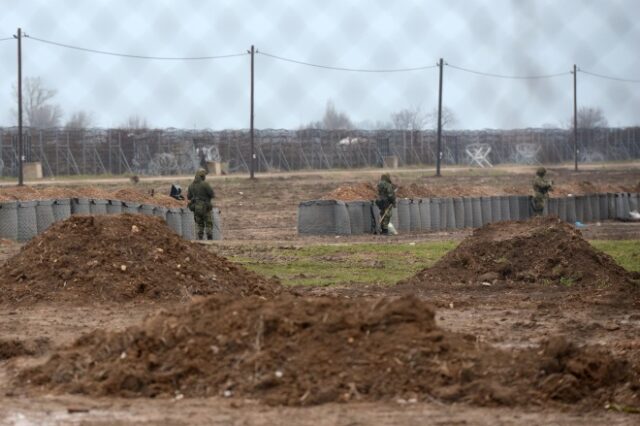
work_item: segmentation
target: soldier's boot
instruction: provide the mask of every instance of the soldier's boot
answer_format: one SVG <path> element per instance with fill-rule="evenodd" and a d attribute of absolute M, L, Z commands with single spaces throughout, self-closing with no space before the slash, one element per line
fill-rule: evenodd
<path fill-rule="evenodd" d="M 203 232 L 198 232 L 197 237 L 198 240 L 203 240 Z"/>
<path fill-rule="evenodd" d="M 212 233 L 207 233 L 207 239 L 209 240 L 213 240 L 213 236 Z"/>

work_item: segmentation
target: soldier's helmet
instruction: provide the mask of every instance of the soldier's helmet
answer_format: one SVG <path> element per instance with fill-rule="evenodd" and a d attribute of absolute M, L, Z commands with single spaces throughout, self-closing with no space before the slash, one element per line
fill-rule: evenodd
<path fill-rule="evenodd" d="M 539 167 L 536 172 L 537 175 L 541 177 L 543 177 L 546 173 L 546 169 L 543 167 Z"/>
<path fill-rule="evenodd" d="M 200 177 L 200 178 L 204 179 L 207 174 L 207 171 L 203 168 L 199 168 L 196 172 L 196 177 Z"/>
<path fill-rule="evenodd" d="M 381 180 L 386 182 L 391 183 L 391 179 L 390 174 L 386 173 L 385 173 L 381 175 Z"/>

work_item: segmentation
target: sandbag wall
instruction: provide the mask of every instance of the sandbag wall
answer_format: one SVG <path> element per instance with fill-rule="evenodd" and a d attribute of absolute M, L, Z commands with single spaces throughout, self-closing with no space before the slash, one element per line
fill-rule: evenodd
<path fill-rule="evenodd" d="M 0 202 L 0 238 L 15 240 L 25 242 L 43 232 L 55 222 L 67 219 L 70 215 L 83 214 L 90 214 L 94 215 L 127 213 L 152 215 L 162 217 L 176 233 L 186 239 L 192 240 L 196 238 L 195 224 L 192 212 L 186 208 L 170 208 L 124 201 L 80 198 L 46 200 Z M 215 208 L 211 212 L 213 224 L 213 240 L 222 240 L 222 223 L 219 209 Z"/>
<path fill-rule="evenodd" d="M 411 199 L 398 199 L 397 206 L 393 210 L 391 222 L 399 233 L 452 230 L 479 227 L 489 223 L 527 219 L 532 216 L 531 197 L 524 195 L 465 197 L 446 197 Z M 300 203 L 298 210 L 298 233 L 302 235 L 351 235 L 375 232 L 380 219 L 380 211 L 373 202 L 364 201 L 311 200 Z M 640 209 L 640 193 L 607 193 L 605 194 L 593 194 L 549 199 L 544 208 L 544 215 L 554 215 L 565 221 L 572 223 L 579 222 L 586 223 L 607 220 L 629 220 L 631 211 Z"/>

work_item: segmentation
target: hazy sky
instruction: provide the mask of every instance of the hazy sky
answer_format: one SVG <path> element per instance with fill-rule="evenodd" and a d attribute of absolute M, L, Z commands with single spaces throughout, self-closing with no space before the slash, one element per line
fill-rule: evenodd
<path fill-rule="evenodd" d="M 499 0 L 391 1 L 217 0 L 0 0 L 0 39 L 13 36 L 19 26 L 30 36 L 80 47 L 138 55 L 181 57 L 243 54 L 254 44 L 259 51 L 300 61 L 346 68 L 393 69 L 435 65 L 441 56 L 448 64 L 483 72 L 513 76 L 567 73 L 548 79 L 502 79 L 472 74 L 450 67 L 444 67 L 444 104 L 457 115 L 457 128 L 510 128 L 565 124 L 572 112 L 572 67 L 575 62 L 584 71 L 640 81 L 640 0 Z M 144 60 L 95 54 L 50 45 L 28 38 L 23 41 L 23 76 L 40 76 L 48 86 L 58 91 L 55 101 L 65 110 L 65 121 L 75 110 L 91 111 L 96 126 L 106 127 L 120 125 L 132 114 L 143 115 L 152 126 L 191 128 L 248 128 L 250 55 L 213 60 L 191 61 Z M 437 107 L 438 68 L 399 73 L 347 72 L 302 66 L 258 54 L 255 58 L 255 122 L 257 128 L 293 128 L 320 119 L 329 98 L 355 122 L 389 121 L 390 114 L 403 108 L 419 107 L 428 112 Z M 614 81 L 578 73 L 578 105 L 602 107 L 611 125 L 640 125 L 640 83 Z M 13 125 L 11 85 L 16 81 L 16 41 L 0 41 L 0 125 Z"/>

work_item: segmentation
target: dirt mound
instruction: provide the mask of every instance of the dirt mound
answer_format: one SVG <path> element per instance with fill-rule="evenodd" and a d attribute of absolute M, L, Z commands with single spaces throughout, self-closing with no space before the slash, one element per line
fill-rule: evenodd
<path fill-rule="evenodd" d="M 540 375 L 537 385 L 538 389 L 549 399 L 572 403 L 580 400 L 592 393 L 624 381 L 628 376 L 629 367 L 626 362 L 614 359 L 608 352 L 594 348 L 579 348 L 562 336 L 556 336 L 543 343 L 542 356 L 540 360 Z"/>
<path fill-rule="evenodd" d="M 39 338 L 26 341 L 15 339 L 4 339 L 0 338 L 0 361 L 19 356 L 34 356 L 41 355 L 49 349 L 50 343 L 49 338 Z"/>
<path fill-rule="evenodd" d="M 300 298 L 284 295 L 271 300 L 254 297 L 242 299 L 215 296 L 172 313 L 161 313 L 142 324 L 120 333 L 96 332 L 79 339 L 71 348 L 54 356 L 43 366 L 27 371 L 23 377 L 38 385 L 94 395 L 143 396 L 147 397 L 184 395 L 193 397 L 217 395 L 259 398 L 273 404 L 302 405 L 357 399 L 409 398 L 460 381 L 461 376 L 469 375 L 477 355 L 474 339 L 465 340 L 459 336 L 449 335 L 435 327 L 434 313 L 429 305 L 415 298 L 360 300 L 324 298 Z"/>
<path fill-rule="evenodd" d="M 582 237 L 581 233 L 570 225 L 554 217 L 538 217 L 522 222 L 501 222 L 487 225 L 476 230 L 455 249 L 448 253 L 431 267 L 423 270 L 410 279 L 400 283 L 401 286 L 419 286 L 431 283 L 465 283 L 507 281 L 547 284 L 561 284 L 568 287 L 575 285 L 605 288 L 630 281 L 633 277 L 609 256 L 595 249 Z"/>
<path fill-rule="evenodd" d="M 268 295 L 278 291 L 279 285 L 226 260 L 193 243 L 185 241 L 176 234 L 158 217 L 125 214 L 112 216 L 76 216 L 56 224 L 24 246 L 18 254 L 8 260 L 0 269 L 0 301 L 8 302 L 49 300 L 85 303 L 103 301 L 118 301 L 130 299 L 188 299 L 190 295 L 206 295 L 219 292 L 239 295 L 260 294 Z"/>
<path fill-rule="evenodd" d="M 177 200 L 165 194 L 151 193 L 129 188 L 125 188 L 117 191 L 112 194 L 111 198 L 118 200 L 135 202 L 147 204 L 158 205 L 168 207 L 186 207 L 186 201 Z"/>
<path fill-rule="evenodd" d="M 340 186 L 322 197 L 322 199 L 329 200 L 351 201 L 366 200 L 373 200 L 377 198 L 377 190 L 374 184 L 364 182 L 359 184 Z"/>
<path fill-rule="evenodd" d="M 143 324 L 118 333 L 99 331 L 82 337 L 69 348 L 58 351 L 45 364 L 23 371 L 16 380 L 49 390 L 104 396 L 144 397 L 173 397 L 230 396 L 259 399 L 269 404 L 306 405 L 357 400 L 433 400 L 470 402 L 482 405 L 525 405 L 535 401 L 555 399 L 566 403 L 592 397 L 588 391 L 598 389 L 598 397 L 608 400 L 617 387 L 635 378 L 624 362 L 618 363 L 607 357 L 586 356 L 573 346 L 549 345 L 541 359 L 537 348 L 514 355 L 479 343 L 474 336 L 453 334 L 437 328 L 431 306 L 416 297 L 370 299 L 302 298 L 286 295 L 267 300 L 259 297 L 239 298 L 218 295 L 171 312 L 163 312 L 146 320 Z M 565 398 L 562 384 L 554 379 L 554 373 L 572 381 L 576 392 Z"/>
<path fill-rule="evenodd" d="M 186 201 L 177 200 L 167 195 L 140 190 L 132 188 L 125 188 L 117 190 L 107 190 L 96 187 L 85 186 L 71 187 L 51 186 L 37 187 L 24 186 L 20 187 L 6 187 L 0 188 L 0 201 L 31 200 L 63 198 L 83 198 L 108 199 L 126 201 L 156 205 L 167 207 L 185 207 Z"/>

